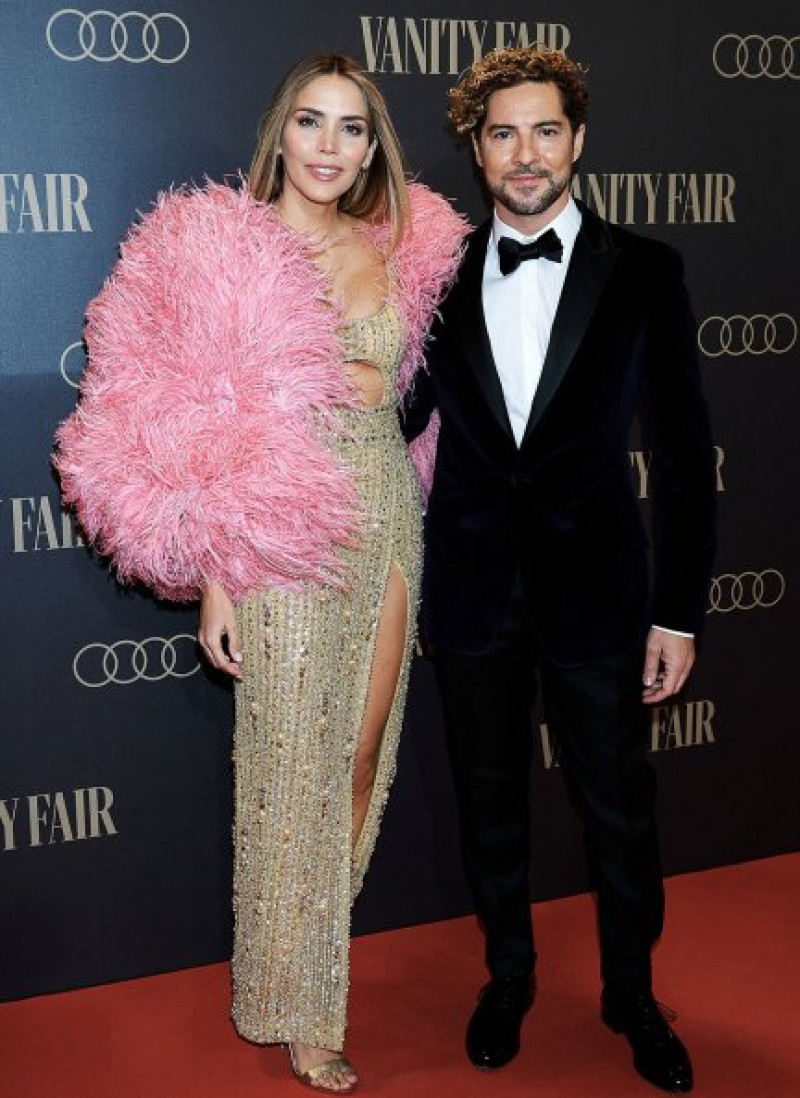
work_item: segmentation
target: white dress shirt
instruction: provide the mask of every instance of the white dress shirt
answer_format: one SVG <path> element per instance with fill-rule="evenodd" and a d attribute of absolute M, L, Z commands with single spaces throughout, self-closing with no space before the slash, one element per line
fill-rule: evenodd
<path fill-rule="evenodd" d="M 523 436 L 541 374 L 556 310 L 559 302 L 576 238 L 581 227 L 581 213 L 571 196 L 566 207 L 545 228 L 532 236 L 525 236 L 504 223 L 495 211 L 483 275 L 483 303 L 488 333 L 514 436 L 519 447 Z M 532 259 L 522 262 L 517 270 L 506 276 L 501 275 L 497 245 L 500 237 L 507 236 L 524 243 L 534 241 L 550 228 L 556 232 L 563 246 L 562 262 L 558 263 L 546 258 Z"/>
<path fill-rule="evenodd" d="M 482 290 L 485 319 L 495 363 L 501 384 L 515 441 L 520 447 L 540 379 L 554 320 L 577 236 L 581 228 L 582 214 L 570 196 L 566 206 L 546 227 L 531 236 L 526 236 L 504 223 L 495 210 L 483 274 Z M 504 276 L 499 267 L 498 242 L 503 235 L 528 244 L 550 229 L 554 229 L 563 246 L 562 261 L 558 263 L 543 257 L 522 261 L 516 271 Z M 693 634 L 656 626 L 665 632 L 690 638 Z"/>

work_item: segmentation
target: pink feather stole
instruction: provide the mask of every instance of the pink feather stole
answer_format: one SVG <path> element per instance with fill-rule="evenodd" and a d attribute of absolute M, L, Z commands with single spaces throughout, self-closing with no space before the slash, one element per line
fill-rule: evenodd
<path fill-rule="evenodd" d="M 89 358 L 78 409 L 58 428 L 55 458 L 65 504 L 73 506 L 88 539 L 112 561 L 122 582 L 140 581 L 164 599 L 193 600 L 207 579 L 216 579 L 235 600 L 271 585 L 295 588 L 304 581 L 340 585 L 345 582 L 338 547 L 357 543 L 359 517 L 356 490 L 346 470 L 337 462 L 329 445 L 338 428 L 333 409 L 356 405 L 357 398 L 345 374 L 336 329 L 342 318 L 331 304 L 327 279 L 315 264 L 303 238 L 285 226 L 270 207 L 254 200 L 247 190 L 212 184 L 164 194 L 128 235 L 115 270 L 87 311 L 86 340 Z M 399 378 L 400 393 L 408 389 L 423 359 L 425 338 L 436 304 L 456 272 L 466 225 L 443 198 L 413 183 L 411 226 L 392 258 L 398 307 L 405 322 L 407 347 Z M 435 444 L 431 432 L 415 449 L 423 483 L 429 478 Z M 387 225 L 368 229 L 379 247 L 389 237 Z"/>

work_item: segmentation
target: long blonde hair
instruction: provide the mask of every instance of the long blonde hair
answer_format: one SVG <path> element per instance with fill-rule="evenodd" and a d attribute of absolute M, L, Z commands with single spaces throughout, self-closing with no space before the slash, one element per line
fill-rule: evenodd
<path fill-rule="evenodd" d="M 283 131 L 297 96 L 303 88 L 320 76 L 335 75 L 348 78 L 359 88 L 366 102 L 369 138 L 376 141 L 376 150 L 369 167 L 360 173 L 350 188 L 339 200 L 339 210 L 353 217 L 368 220 L 387 219 L 392 229 L 391 242 L 393 248 L 402 236 L 407 224 L 409 206 L 403 153 L 383 96 L 369 76 L 349 57 L 334 53 L 321 53 L 298 61 L 290 68 L 277 88 L 259 129 L 259 135 L 248 177 L 249 189 L 256 199 L 273 203 L 282 193 L 284 171 L 279 149 Z"/>

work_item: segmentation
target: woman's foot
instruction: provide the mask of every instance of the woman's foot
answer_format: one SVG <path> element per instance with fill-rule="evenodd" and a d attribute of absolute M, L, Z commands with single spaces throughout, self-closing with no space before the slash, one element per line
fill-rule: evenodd
<path fill-rule="evenodd" d="M 302 1083 L 314 1089 L 333 1094 L 352 1094 L 359 1079 L 354 1068 L 342 1054 L 300 1043 L 295 1043 L 288 1046 L 293 1074 Z"/>

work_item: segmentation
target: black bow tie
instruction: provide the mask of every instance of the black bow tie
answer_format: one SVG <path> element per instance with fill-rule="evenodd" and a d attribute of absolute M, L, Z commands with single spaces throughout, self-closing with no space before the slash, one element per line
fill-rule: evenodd
<path fill-rule="evenodd" d="M 562 262 L 563 244 L 555 231 L 551 228 L 531 243 L 521 243 L 515 239 L 503 236 L 498 241 L 499 264 L 502 275 L 506 276 L 516 270 L 523 261 L 530 259 L 545 258 L 554 262 Z"/>

